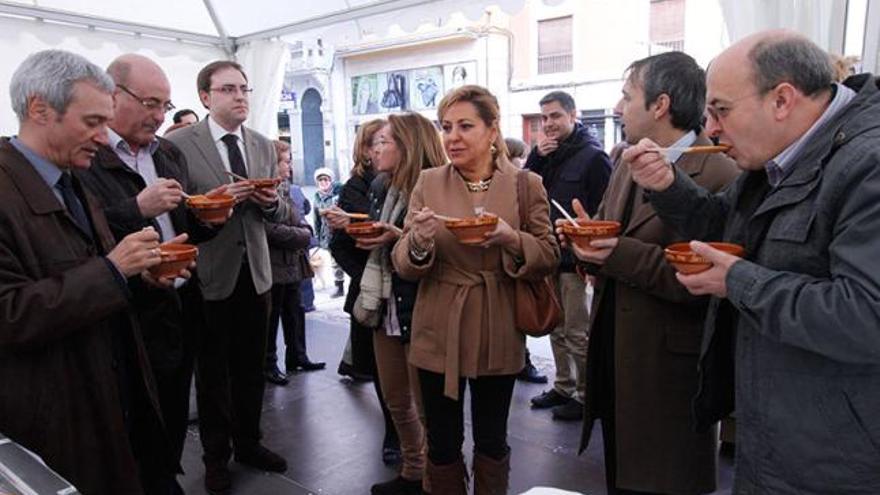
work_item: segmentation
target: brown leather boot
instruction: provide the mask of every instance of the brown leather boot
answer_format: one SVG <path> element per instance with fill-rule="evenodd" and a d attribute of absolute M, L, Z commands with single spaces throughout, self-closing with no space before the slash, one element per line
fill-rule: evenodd
<path fill-rule="evenodd" d="M 460 457 L 455 463 L 444 465 L 435 465 L 429 459 L 427 463 L 427 475 L 430 480 L 430 489 L 432 494 L 443 495 L 467 495 L 468 490 L 467 485 L 467 472 L 463 461 Z"/>
<path fill-rule="evenodd" d="M 509 452 L 502 460 L 496 460 L 479 453 L 475 453 L 473 465 L 474 491 L 474 495 L 506 495 L 508 492 L 508 487 L 510 456 Z"/>

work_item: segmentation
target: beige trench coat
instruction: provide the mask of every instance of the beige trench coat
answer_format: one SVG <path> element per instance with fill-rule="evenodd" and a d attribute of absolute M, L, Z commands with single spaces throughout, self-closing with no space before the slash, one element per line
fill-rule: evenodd
<path fill-rule="evenodd" d="M 521 257 L 501 247 L 484 248 L 460 244 L 448 230 L 440 226 L 435 237 L 435 252 L 424 265 L 415 265 L 409 255 L 412 237 L 408 229 L 411 216 L 426 206 L 440 214 L 456 217 L 474 216 L 471 200 L 463 179 L 451 165 L 422 171 L 411 196 L 405 234 L 395 246 L 392 257 L 395 268 L 404 279 L 421 280 L 413 315 L 409 361 L 416 367 L 446 375 L 444 395 L 458 399 L 458 378 L 518 373 L 524 364 L 524 336 L 514 326 L 514 279 L 522 277 L 538 279 L 553 272 L 558 264 L 559 250 L 551 229 L 547 197 L 539 176 L 529 172 L 528 182 L 530 203 L 528 207 L 530 233 L 520 232 L 522 251 Z M 499 159 L 486 199 L 485 210 L 497 215 L 518 231 L 520 225 L 516 187 L 518 169 L 504 159 Z"/>

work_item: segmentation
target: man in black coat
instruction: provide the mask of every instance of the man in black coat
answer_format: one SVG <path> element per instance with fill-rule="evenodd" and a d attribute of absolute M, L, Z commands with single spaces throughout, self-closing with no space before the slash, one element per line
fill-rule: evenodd
<path fill-rule="evenodd" d="M 158 65 L 141 55 L 122 55 L 109 65 L 108 73 L 117 85 L 114 94 L 114 119 L 109 125 L 109 144 L 99 148 L 90 168 L 79 173 L 79 177 L 90 191 L 98 196 L 115 238 L 120 239 L 151 225 L 166 242 L 185 232 L 193 242 L 201 242 L 215 236 L 216 228 L 200 223 L 182 201 L 187 185 L 186 161 L 175 145 L 155 135 L 173 105 L 169 102 L 170 88 L 166 76 Z M 197 280 L 184 281 L 177 279 L 165 289 L 141 283 L 132 285 L 134 307 L 141 327 L 147 352 L 155 375 L 162 414 L 172 445 L 172 465 L 179 464 L 185 438 L 189 409 L 189 399 L 198 330 L 203 326 L 202 298 Z M 152 467 L 150 493 L 183 493 L 171 473 L 158 464 Z"/>
<path fill-rule="evenodd" d="M 578 120 L 574 99 L 567 92 L 553 91 L 540 100 L 544 137 L 529 155 L 524 168 L 541 175 L 549 198 L 570 209 L 573 199 L 578 199 L 591 215 L 595 214 L 610 178 L 611 162 L 601 145 Z M 564 316 L 563 321 L 550 336 L 556 371 L 554 387 L 531 400 L 533 408 L 553 408 L 553 418 L 564 420 L 580 420 L 583 414 L 588 327 L 588 318 L 585 300 L 585 282 L 576 274 L 574 258 L 569 250 L 563 250 L 557 278 L 557 289 Z M 551 222 L 562 216 L 556 208 L 551 208 Z"/>

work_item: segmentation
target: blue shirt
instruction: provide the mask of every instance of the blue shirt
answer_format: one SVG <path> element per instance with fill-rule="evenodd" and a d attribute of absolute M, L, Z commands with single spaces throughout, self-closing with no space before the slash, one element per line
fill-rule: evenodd
<path fill-rule="evenodd" d="M 20 152 L 35 169 L 52 191 L 61 204 L 65 205 L 61 191 L 57 186 L 63 172 L 61 168 L 35 152 L 15 136 L 11 138 L 9 142 Z"/>

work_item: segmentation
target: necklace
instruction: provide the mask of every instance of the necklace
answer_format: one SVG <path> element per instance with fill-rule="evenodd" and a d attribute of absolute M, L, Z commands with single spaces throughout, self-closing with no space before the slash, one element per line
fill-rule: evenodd
<path fill-rule="evenodd" d="M 464 181 L 467 188 L 470 193 L 477 193 L 484 192 L 488 191 L 490 185 L 492 181 L 492 176 L 490 178 L 473 182 L 465 180 Z"/>

